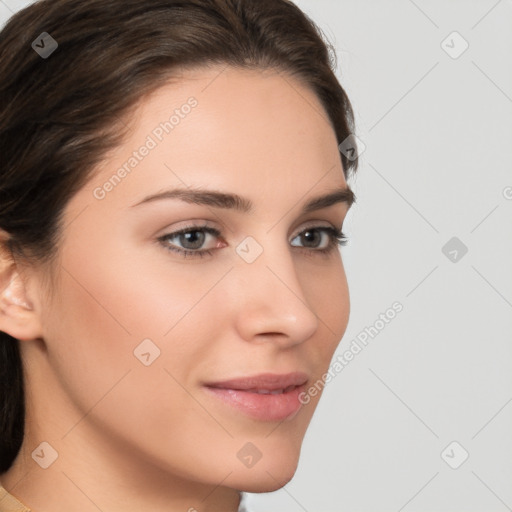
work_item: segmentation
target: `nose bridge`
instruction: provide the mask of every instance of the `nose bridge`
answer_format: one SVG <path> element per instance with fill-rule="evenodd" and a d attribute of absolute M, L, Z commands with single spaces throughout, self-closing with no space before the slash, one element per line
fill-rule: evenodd
<path fill-rule="evenodd" d="M 277 233 L 266 235 L 262 244 L 252 237 L 247 237 L 235 248 L 238 256 L 235 270 L 240 277 L 238 281 L 243 289 L 236 294 L 239 299 L 237 309 L 237 324 L 239 332 L 247 341 L 259 335 L 273 335 L 272 339 L 279 339 L 281 344 L 297 344 L 311 337 L 318 327 L 318 319 L 301 285 L 287 241 L 278 240 Z"/>

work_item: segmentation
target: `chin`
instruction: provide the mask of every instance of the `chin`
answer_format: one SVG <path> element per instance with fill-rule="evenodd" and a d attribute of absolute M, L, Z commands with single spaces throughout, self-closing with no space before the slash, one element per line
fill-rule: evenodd
<path fill-rule="evenodd" d="M 293 460 L 286 464 L 284 460 L 277 458 L 269 464 L 263 465 L 262 462 L 259 468 L 258 465 L 247 471 L 240 472 L 232 481 L 237 489 L 241 491 L 255 493 L 261 493 L 272 492 L 280 489 L 290 482 L 295 474 L 298 466 L 298 459 Z"/>

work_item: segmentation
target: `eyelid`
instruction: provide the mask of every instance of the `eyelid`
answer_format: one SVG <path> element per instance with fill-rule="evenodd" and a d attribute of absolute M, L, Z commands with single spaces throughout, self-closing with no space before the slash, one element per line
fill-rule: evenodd
<path fill-rule="evenodd" d="M 200 218 L 191 218 L 187 220 L 175 223 L 168 225 L 164 228 L 159 230 L 158 233 L 165 235 L 174 234 L 185 230 L 189 230 L 203 228 L 214 229 L 221 230 L 225 228 L 222 224 L 220 228 L 215 227 L 213 221 L 207 220 Z"/>
<path fill-rule="evenodd" d="M 167 227 L 159 231 L 163 234 L 157 236 L 157 238 L 178 234 L 192 230 L 200 230 L 202 229 L 215 231 L 220 236 L 226 229 L 226 225 L 221 225 L 220 227 L 216 227 L 212 221 L 201 219 L 191 219 L 178 224 L 179 227 Z M 302 222 L 298 228 L 294 229 L 292 238 L 294 238 L 303 231 L 309 228 L 332 227 L 341 232 L 342 225 L 338 228 L 335 224 L 328 220 L 312 219 L 307 221 Z M 326 223 L 326 225 L 320 224 L 318 223 Z M 228 231 L 233 232 L 230 228 Z"/>
<path fill-rule="evenodd" d="M 221 230 L 204 223 L 200 224 L 191 224 L 171 231 L 167 231 L 162 235 L 158 237 L 159 240 L 166 239 L 173 237 L 179 236 L 181 234 L 196 231 L 204 232 L 212 236 L 217 239 L 223 239 Z M 201 252 L 201 250 L 193 251 L 194 252 Z M 203 249 L 202 251 L 207 251 Z M 222 243 L 226 243 L 225 241 Z"/>
<path fill-rule="evenodd" d="M 329 221 L 325 220 L 310 220 L 303 223 L 293 232 L 295 234 L 290 238 L 294 238 L 305 230 L 315 228 L 319 229 L 324 228 L 332 228 L 338 231 L 341 231 L 342 227 L 339 228 Z M 325 222 L 325 225 L 321 224 Z"/>

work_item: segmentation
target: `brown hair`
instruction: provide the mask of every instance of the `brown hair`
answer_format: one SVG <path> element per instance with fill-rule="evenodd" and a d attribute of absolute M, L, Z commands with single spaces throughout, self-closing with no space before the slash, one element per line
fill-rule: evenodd
<path fill-rule="evenodd" d="M 169 80 L 177 69 L 219 63 L 243 68 L 274 69 L 286 72 L 314 91 L 324 107 L 339 144 L 354 131 L 353 113 L 348 97 L 334 74 L 335 55 L 318 28 L 296 5 L 285 0 L 111 0 L 40 0 L 12 16 L 0 33 L 0 226 L 9 236 L 0 246 L 16 260 L 50 265 L 57 252 L 63 210 L 70 199 L 90 178 L 92 171 L 110 149 L 122 142 L 125 133 L 120 123 L 142 99 Z M 0 331 L 0 473 L 9 470 L 23 442 L 25 413 L 23 369 L 18 340 Z M 32 46 L 46 31 L 59 45 L 46 59 Z M 340 153 L 346 177 L 357 169 L 357 160 L 350 160 Z"/>

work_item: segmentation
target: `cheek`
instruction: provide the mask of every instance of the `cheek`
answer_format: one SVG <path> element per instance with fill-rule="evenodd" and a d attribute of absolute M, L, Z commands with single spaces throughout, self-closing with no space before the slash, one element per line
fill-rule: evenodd
<path fill-rule="evenodd" d="M 93 428 L 102 432 L 105 439 L 118 439 L 158 459 L 177 461 L 177 472 L 206 431 L 217 431 L 219 426 L 189 394 L 198 364 L 205 351 L 204 344 L 211 344 L 211 322 L 204 315 L 214 308 L 205 308 L 201 298 L 218 279 L 217 275 L 195 281 L 181 271 L 163 275 L 157 264 L 148 272 L 139 267 L 106 258 L 95 262 L 95 266 L 65 261 L 58 298 L 49 312 L 45 335 L 48 345 L 48 358 L 61 388 L 73 405 L 74 414 L 68 417 L 69 427 L 80 425 L 74 435 L 79 435 L 81 429 Z M 133 273 L 133 268 L 140 268 L 139 272 Z"/>
<path fill-rule="evenodd" d="M 335 255 L 333 260 L 327 261 L 322 265 L 309 264 L 308 268 L 299 268 L 298 272 L 301 277 L 301 284 L 310 307 L 319 318 L 319 328 L 325 332 L 328 341 L 325 345 L 331 350 L 338 344 L 345 332 L 348 322 L 350 311 L 350 300 L 347 280 L 342 260 L 340 255 Z"/>
<path fill-rule="evenodd" d="M 171 265 L 165 257 L 150 258 L 142 251 L 135 256 L 130 256 L 130 249 L 125 252 L 103 240 L 97 242 L 103 249 L 101 255 L 97 254 L 87 262 L 86 247 L 71 243 L 63 258 L 63 269 L 58 303 L 51 314 L 51 331 L 46 333 L 50 344 L 50 356 L 55 358 L 56 364 L 72 383 L 90 382 L 90 386 L 81 386 L 89 396 L 99 396 L 130 368 L 148 368 L 154 365 L 169 369 L 180 382 L 185 382 L 189 376 L 194 376 L 199 361 L 211 345 L 212 329 L 219 314 L 219 308 L 205 307 L 210 304 L 208 294 L 230 266 L 216 265 L 205 270 L 203 265 Z M 170 376 L 163 377 L 169 382 Z"/>
<path fill-rule="evenodd" d="M 78 249 L 79 244 L 69 246 L 66 256 L 67 261 L 64 265 L 68 279 L 67 289 L 62 293 L 72 295 L 73 305 L 67 300 L 65 305 L 73 316 L 76 323 L 89 323 L 88 319 L 94 318 L 99 323 L 98 328 L 117 329 L 118 334 L 130 336 L 134 342 L 148 338 L 162 339 L 191 312 L 202 297 L 217 281 L 219 272 L 202 270 L 202 265 L 176 265 L 176 256 L 167 258 L 163 248 L 161 253 L 148 244 L 143 250 L 133 244 L 114 240 L 100 239 L 95 244 L 102 247 L 101 254 L 93 254 L 89 261 L 82 260 L 84 252 Z"/>
<path fill-rule="evenodd" d="M 328 383 L 325 375 L 328 371 L 335 352 L 345 333 L 348 323 L 350 311 L 350 302 L 348 284 L 341 257 L 328 265 L 318 266 L 315 270 L 303 268 L 301 282 L 310 306 L 317 316 L 319 332 L 312 338 L 304 343 L 302 348 L 304 352 L 303 359 L 309 362 L 311 370 L 311 380 L 303 398 L 303 417 L 308 425 Z"/>

